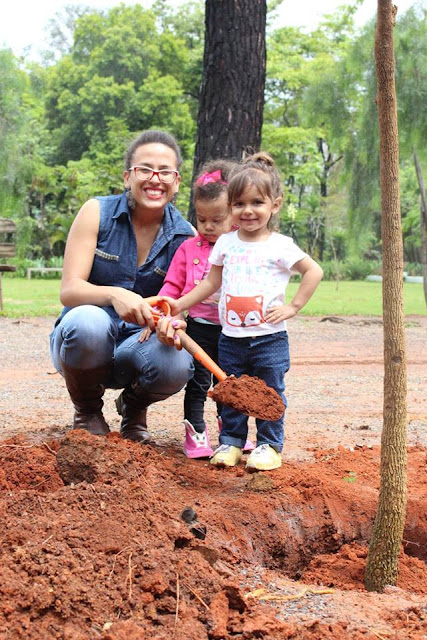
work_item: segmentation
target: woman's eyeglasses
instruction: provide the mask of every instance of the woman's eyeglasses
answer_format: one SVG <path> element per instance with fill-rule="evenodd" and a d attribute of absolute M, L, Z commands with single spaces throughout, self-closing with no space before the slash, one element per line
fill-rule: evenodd
<path fill-rule="evenodd" d="M 130 167 L 129 171 L 134 171 L 135 177 L 138 181 L 146 181 L 151 180 L 154 175 L 157 175 L 160 182 L 168 184 L 173 183 L 179 175 L 178 171 L 170 169 L 163 169 L 156 171 L 149 167 L 143 166 L 134 166 Z"/>

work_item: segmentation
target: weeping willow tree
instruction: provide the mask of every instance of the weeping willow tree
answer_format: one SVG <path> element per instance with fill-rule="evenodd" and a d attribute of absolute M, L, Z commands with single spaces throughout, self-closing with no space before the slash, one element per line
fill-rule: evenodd
<path fill-rule="evenodd" d="M 383 260 L 383 320 L 384 342 L 384 382 L 383 427 L 381 442 L 381 476 L 378 509 L 373 529 L 366 567 L 365 582 L 366 588 L 371 591 L 383 591 L 386 585 L 396 585 L 398 573 L 398 559 L 402 542 L 406 510 L 407 485 L 406 420 L 406 358 L 403 303 L 403 249 L 400 214 L 399 168 L 399 150 L 393 33 L 396 9 L 389 0 L 378 0 L 378 14 L 375 47 L 376 70 L 378 82 L 377 102 L 379 127 Z"/>

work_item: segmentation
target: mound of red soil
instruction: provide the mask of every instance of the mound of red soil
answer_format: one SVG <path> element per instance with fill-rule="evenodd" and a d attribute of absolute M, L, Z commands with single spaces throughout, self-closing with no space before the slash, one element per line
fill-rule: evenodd
<path fill-rule="evenodd" d="M 1 520 L 0 637 L 34 639 L 170 640 L 247 639 L 404 638 L 422 640 L 427 632 L 426 598 L 427 498 L 424 480 L 427 450 L 419 446 L 409 450 L 409 500 L 398 586 L 381 595 L 365 592 L 363 584 L 364 565 L 377 499 L 379 449 L 366 447 L 351 451 L 342 449 L 318 452 L 315 462 L 286 462 L 281 469 L 266 474 L 248 474 L 243 466 L 221 471 L 202 461 L 187 460 L 179 450 L 145 447 L 122 439 L 114 432 L 106 438 L 96 438 L 83 431 L 72 431 L 59 441 L 32 445 L 19 436 L 0 443 Z"/>

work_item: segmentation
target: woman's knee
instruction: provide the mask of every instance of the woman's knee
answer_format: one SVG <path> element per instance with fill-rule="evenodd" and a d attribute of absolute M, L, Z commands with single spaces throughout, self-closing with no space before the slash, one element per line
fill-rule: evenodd
<path fill-rule="evenodd" d="M 180 351 L 170 348 L 171 352 L 168 361 L 162 360 L 157 364 L 156 379 L 157 388 L 161 388 L 162 393 L 170 393 L 171 395 L 181 390 L 194 375 L 194 365 L 192 356 L 184 350 Z"/>
<path fill-rule="evenodd" d="M 102 308 L 91 305 L 84 305 L 71 309 L 64 317 L 56 328 L 53 342 L 59 346 L 59 357 L 62 362 L 66 362 L 69 366 L 79 368 L 93 368 L 105 363 L 113 357 L 114 347 L 117 335 L 117 330 L 111 318 Z"/>
<path fill-rule="evenodd" d="M 152 357 L 146 370 L 137 375 L 137 380 L 142 387 L 149 392 L 158 393 L 165 395 L 172 395 L 181 390 L 194 375 L 194 366 L 192 356 L 184 350 L 178 351 L 171 347 L 165 347 L 161 348 L 156 356 Z"/>

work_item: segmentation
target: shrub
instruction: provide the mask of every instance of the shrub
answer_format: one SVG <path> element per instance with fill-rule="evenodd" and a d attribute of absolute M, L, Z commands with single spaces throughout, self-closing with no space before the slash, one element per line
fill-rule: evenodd
<path fill-rule="evenodd" d="M 378 272 L 379 264 L 378 262 L 358 259 L 353 259 L 345 262 L 343 266 L 343 271 L 344 279 L 349 280 L 363 280 L 369 275 L 374 274 Z M 380 272 L 381 275 L 381 269 Z"/>
<path fill-rule="evenodd" d="M 340 261 L 330 260 L 320 262 L 324 273 L 323 280 L 328 281 L 335 281 L 343 279 L 343 267 L 344 263 Z"/>
<path fill-rule="evenodd" d="M 404 271 L 405 270 L 409 276 L 423 276 L 423 265 L 420 263 L 406 263 Z"/>

